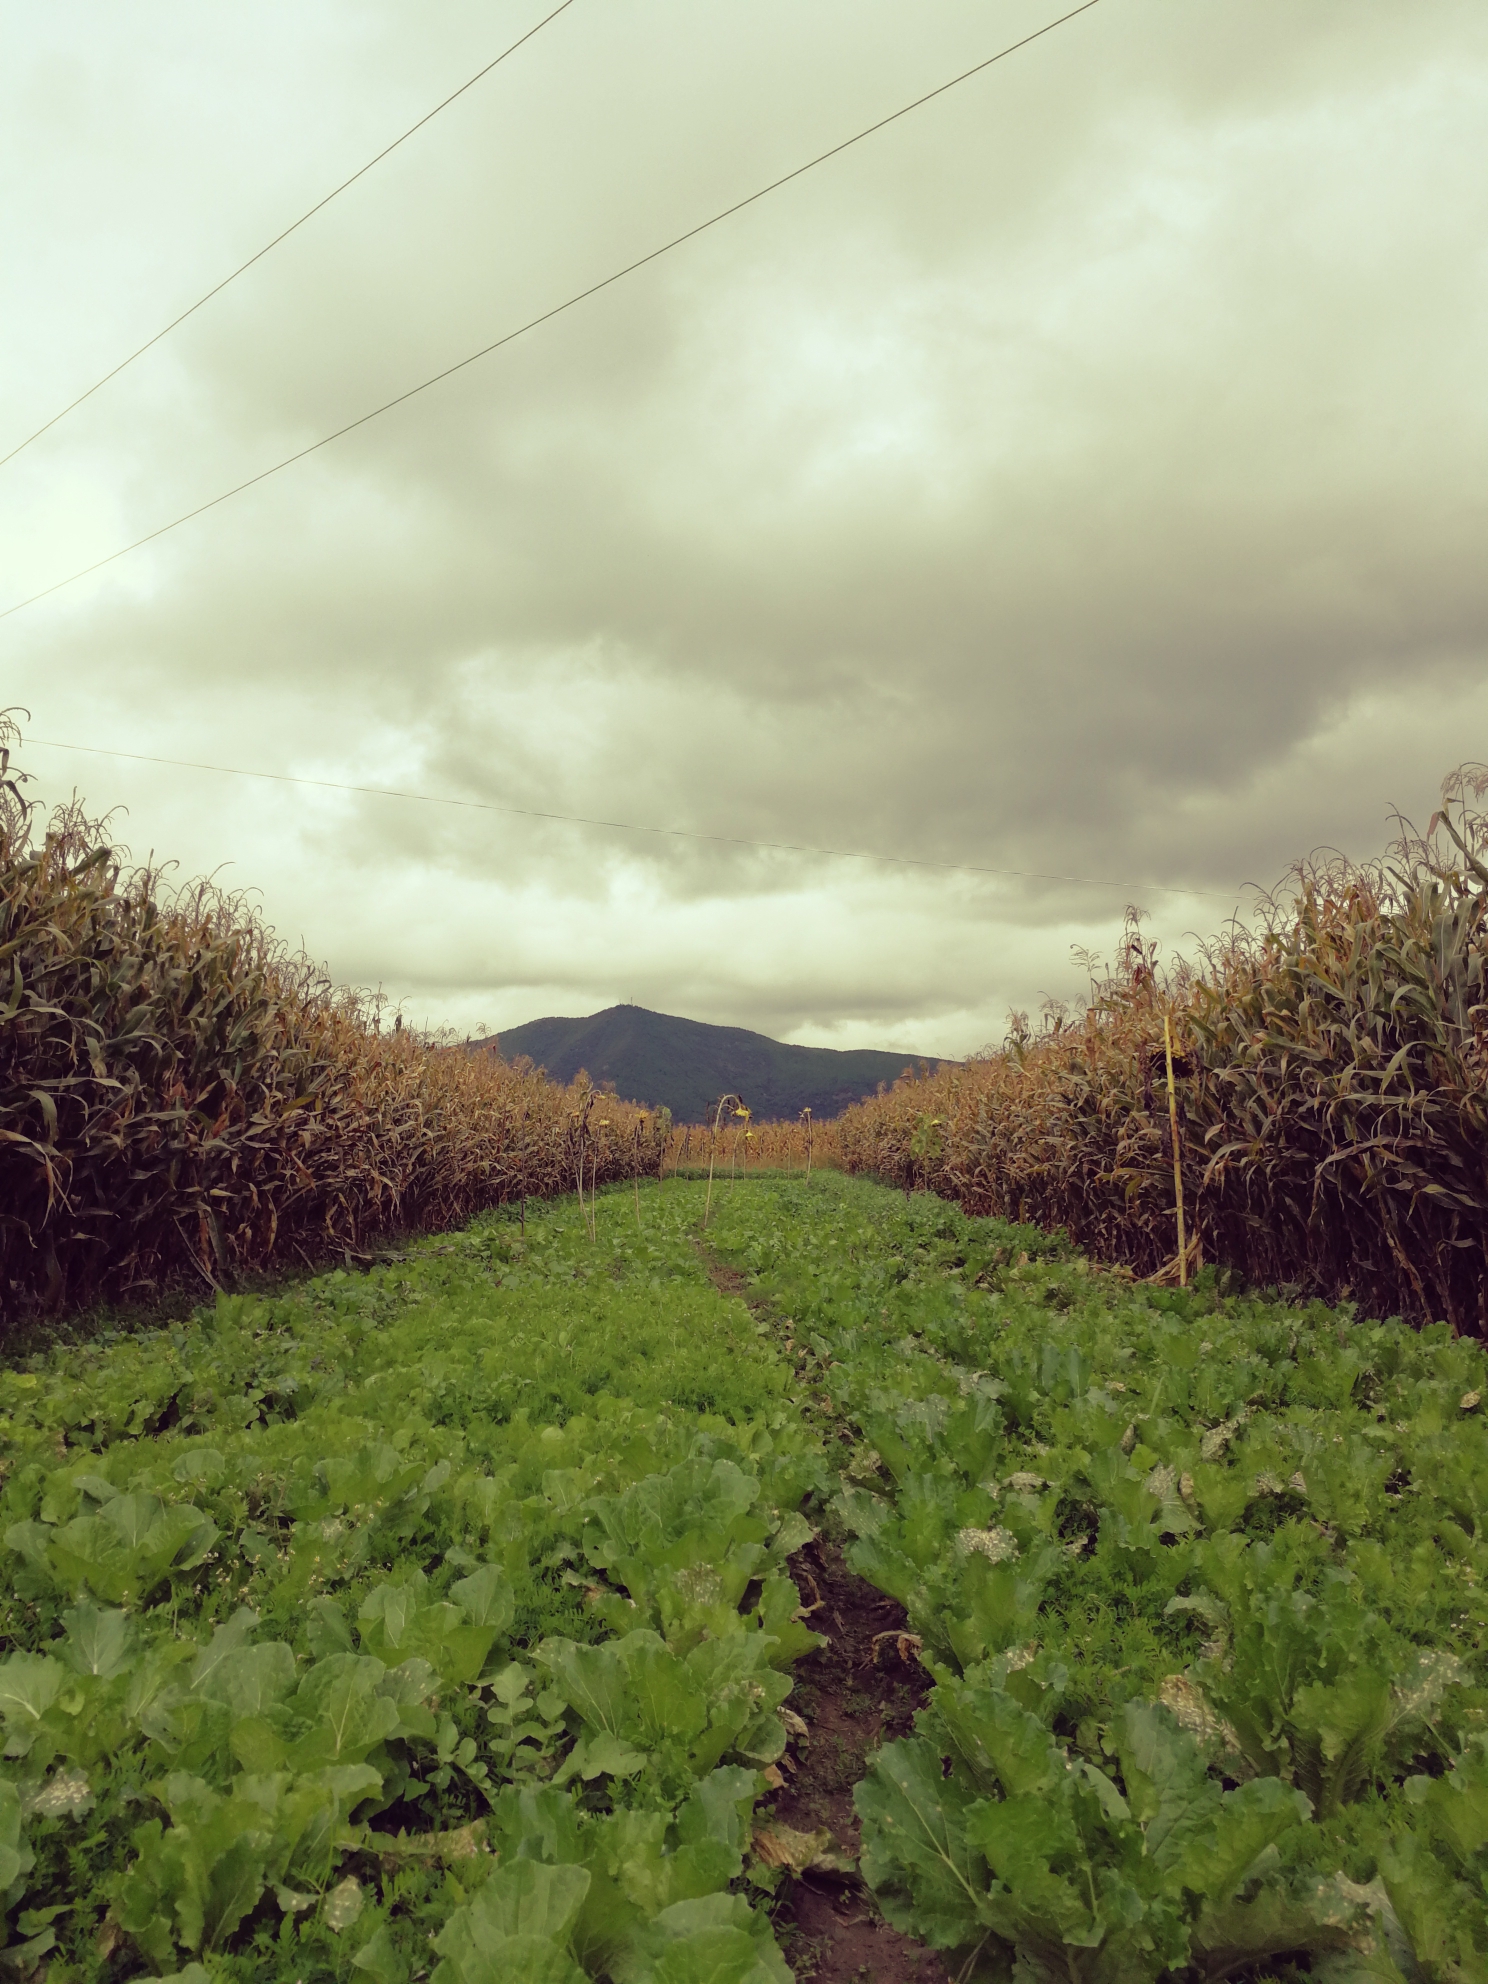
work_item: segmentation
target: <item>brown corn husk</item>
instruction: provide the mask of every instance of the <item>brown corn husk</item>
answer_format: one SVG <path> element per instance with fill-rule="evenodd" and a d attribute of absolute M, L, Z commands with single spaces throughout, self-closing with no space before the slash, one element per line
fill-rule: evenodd
<path fill-rule="evenodd" d="M 609 1097 L 595 1110 L 587 1077 L 566 1091 L 527 1065 L 381 1028 L 377 1002 L 335 989 L 323 971 L 278 944 L 248 904 L 202 883 L 169 890 L 156 870 L 128 870 L 103 827 L 72 805 L 39 826 L 9 759 L 15 728 L 0 714 L 0 1318 L 13 1319 L 38 1305 L 54 1311 L 98 1298 L 145 1299 L 184 1275 L 205 1293 L 249 1271 L 355 1252 L 393 1230 L 445 1228 L 502 1201 L 571 1191 L 580 1167 L 588 1186 L 659 1170 L 667 1125 Z"/>
<path fill-rule="evenodd" d="M 1448 780 L 1443 807 L 1424 837 L 1404 832 L 1389 860 L 1374 867 L 1300 865 L 1251 929 L 1234 929 L 1196 963 L 1160 972 L 1132 914 L 1121 958 L 1082 1014 L 1052 1009 L 1037 1031 L 1018 1018 L 1003 1048 L 894 1089 L 847 1112 L 836 1126 L 843 1166 L 903 1185 L 918 1178 L 970 1210 L 1067 1230 L 1077 1245 L 1159 1283 L 1176 1280 L 1173 1153 L 1164 1070 L 1163 1015 L 1172 1015 L 1181 1181 L 1189 1216 L 1189 1272 L 1202 1261 L 1235 1270 L 1250 1284 L 1356 1303 L 1367 1314 L 1446 1320 L 1460 1331 L 1488 1335 L 1488 1010 L 1484 973 L 1488 944 L 1488 823 L 1473 805 L 1488 788 L 1488 773 L 1468 766 Z M 910 1152 L 918 1124 L 942 1118 L 941 1148 L 927 1167 Z"/>

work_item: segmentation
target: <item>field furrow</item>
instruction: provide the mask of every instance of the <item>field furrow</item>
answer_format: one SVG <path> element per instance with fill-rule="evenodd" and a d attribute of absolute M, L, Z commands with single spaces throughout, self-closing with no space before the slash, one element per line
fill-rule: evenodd
<path fill-rule="evenodd" d="M 1062 1240 L 833 1174 L 719 1185 L 681 1181 L 491 1214 L 372 1266 L 217 1302 L 185 1322 L 60 1339 L 1 1370 L 0 1864 L 9 1972 L 62 1984 L 154 1978 L 664 1984 L 877 1978 L 1196 1984 L 1204 1978 L 1473 1979 L 1488 1973 L 1488 1693 L 1484 1684 L 1488 1373 L 1476 1343 L 1293 1302 L 1147 1286 L 1093 1267 Z"/>

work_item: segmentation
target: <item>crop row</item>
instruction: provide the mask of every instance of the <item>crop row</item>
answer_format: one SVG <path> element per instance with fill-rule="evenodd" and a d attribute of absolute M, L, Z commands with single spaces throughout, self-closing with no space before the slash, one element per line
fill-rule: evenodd
<path fill-rule="evenodd" d="M 1237 927 L 1195 965 L 1164 972 L 1133 920 L 1115 969 L 1095 985 L 1085 1013 L 1051 1009 L 1041 1030 L 1017 1015 L 1003 1050 L 896 1088 L 847 1112 L 836 1126 L 846 1168 L 936 1190 L 973 1211 L 1065 1230 L 1095 1257 L 1178 1278 L 1174 1161 L 1166 1083 L 1165 1022 L 1174 1034 L 1178 1147 L 1191 1270 L 1204 1260 L 1239 1271 L 1247 1283 L 1356 1302 L 1363 1310 L 1488 1334 L 1488 1006 L 1484 969 L 1488 946 L 1488 821 L 1473 808 L 1486 782 L 1466 771 L 1448 782 L 1448 798 L 1428 838 L 1403 840 L 1390 861 L 1370 869 L 1302 867 L 1251 928 Z"/>
<path fill-rule="evenodd" d="M 857 1571 L 903 1604 L 935 1685 L 912 1738 L 885 1746 L 858 1792 L 865 1873 L 890 1920 L 948 1954 L 958 1979 L 1105 1984 L 1237 1976 L 1457 1980 L 1488 1976 L 1488 1423 L 1488 1369 L 1481 1348 L 1438 1327 L 1367 1324 L 1342 1311 L 1147 1287 L 1093 1269 L 1064 1244 L 917 1196 L 912 1206 L 848 1181 L 823 1179 L 814 1191 L 765 1184 L 722 1211 L 714 1240 L 813 1349 L 819 1382 L 852 1445 L 837 1506 Z"/>
<path fill-rule="evenodd" d="M 701 1125 L 681 1125 L 672 1127 L 665 1163 L 668 1170 L 707 1172 L 711 1165 L 716 1176 L 733 1178 L 764 1170 L 805 1177 L 819 1169 L 839 1167 L 840 1159 L 835 1120 L 815 1124 L 807 1111 L 795 1120 L 755 1122 L 743 1108 L 716 1114 L 713 1122 Z"/>
<path fill-rule="evenodd" d="M 0 1721 L 0 1896 L 6 1919 L 0 1965 L 61 1984 L 144 1975 L 397 1983 L 432 1970 L 439 1984 L 789 1982 L 767 1919 L 737 1888 L 765 1775 L 786 1750 L 790 1662 L 814 1642 L 784 1560 L 810 1533 L 798 1509 L 821 1475 L 817 1444 L 785 1401 L 788 1370 L 740 1306 L 715 1293 L 692 1247 L 698 1192 L 657 1187 L 601 1198 L 592 1234 L 575 1201 L 493 1215 L 359 1275 L 339 1271 L 272 1298 L 225 1297 L 183 1325 L 53 1350 L 0 1373 Z"/>
<path fill-rule="evenodd" d="M 201 885 L 171 892 L 154 871 L 129 871 L 102 827 L 72 806 L 39 825 L 8 758 L 15 727 L 0 713 L 0 1319 L 43 1305 L 54 1311 L 102 1296 L 138 1300 L 183 1277 L 196 1292 L 263 1268 L 317 1264 L 390 1232 L 451 1227 L 486 1207 L 658 1171 L 666 1144 L 667 1122 L 598 1095 L 587 1083 L 567 1090 L 487 1054 L 434 1050 L 329 983 L 323 974 L 276 943 L 248 904 Z"/>

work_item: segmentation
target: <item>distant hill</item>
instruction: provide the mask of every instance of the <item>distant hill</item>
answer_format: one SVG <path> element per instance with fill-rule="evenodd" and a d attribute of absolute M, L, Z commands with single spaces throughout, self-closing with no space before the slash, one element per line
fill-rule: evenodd
<path fill-rule="evenodd" d="M 508 1062 L 524 1055 L 565 1083 L 584 1068 L 596 1082 L 612 1082 L 621 1097 L 670 1109 L 675 1122 L 701 1123 L 724 1092 L 738 1092 L 758 1120 L 793 1118 L 808 1105 L 818 1120 L 830 1118 L 918 1063 L 915 1056 L 874 1050 L 837 1050 L 784 1044 L 747 1029 L 712 1025 L 625 1004 L 585 1018 L 545 1018 L 505 1031 L 492 1044 Z"/>

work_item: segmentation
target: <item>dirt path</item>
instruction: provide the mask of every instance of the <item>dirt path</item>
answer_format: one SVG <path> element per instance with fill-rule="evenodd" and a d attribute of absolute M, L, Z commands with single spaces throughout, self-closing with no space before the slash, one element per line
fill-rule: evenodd
<path fill-rule="evenodd" d="M 835 1850 L 857 1859 L 860 1832 L 851 1794 L 874 1747 L 910 1732 L 912 1717 L 931 1685 L 905 1633 L 902 1609 L 848 1569 L 838 1545 L 822 1536 L 791 1559 L 792 1572 L 807 1604 L 820 1600 L 810 1620 L 827 1642 L 797 1664 L 791 1704 L 807 1723 L 808 1735 L 794 1746 L 795 1768 L 769 1805 L 770 1817 L 798 1832 L 830 1831 Z M 774 1924 L 800 1984 L 846 1984 L 846 1980 L 872 1979 L 874 1984 L 947 1984 L 948 1973 L 940 1958 L 884 1922 L 866 1888 L 855 1877 L 808 1873 L 782 1887 Z"/>
<path fill-rule="evenodd" d="M 797 1833 L 830 1833 L 830 1852 L 856 1860 L 861 1842 L 852 1793 L 877 1745 L 910 1733 L 913 1716 L 931 1687 L 899 1605 L 849 1570 L 838 1544 L 823 1534 L 790 1559 L 790 1569 L 824 1644 L 797 1663 L 789 1705 L 806 1723 L 807 1735 L 794 1743 L 783 1770 L 786 1781 L 761 1812 L 762 1829 L 774 1822 Z M 941 1958 L 888 1925 L 857 1875 L 810 1871 L 782 1882 L 773 1916 L 778 1936 L 799 1984 L 947 1984 L 950 1976 Z M 745 1301 L 762 1318 L 770 1315 L 764 1304 L 749 1301 L 745 1277 L 699 1248 L 716 1287 Z"/>

